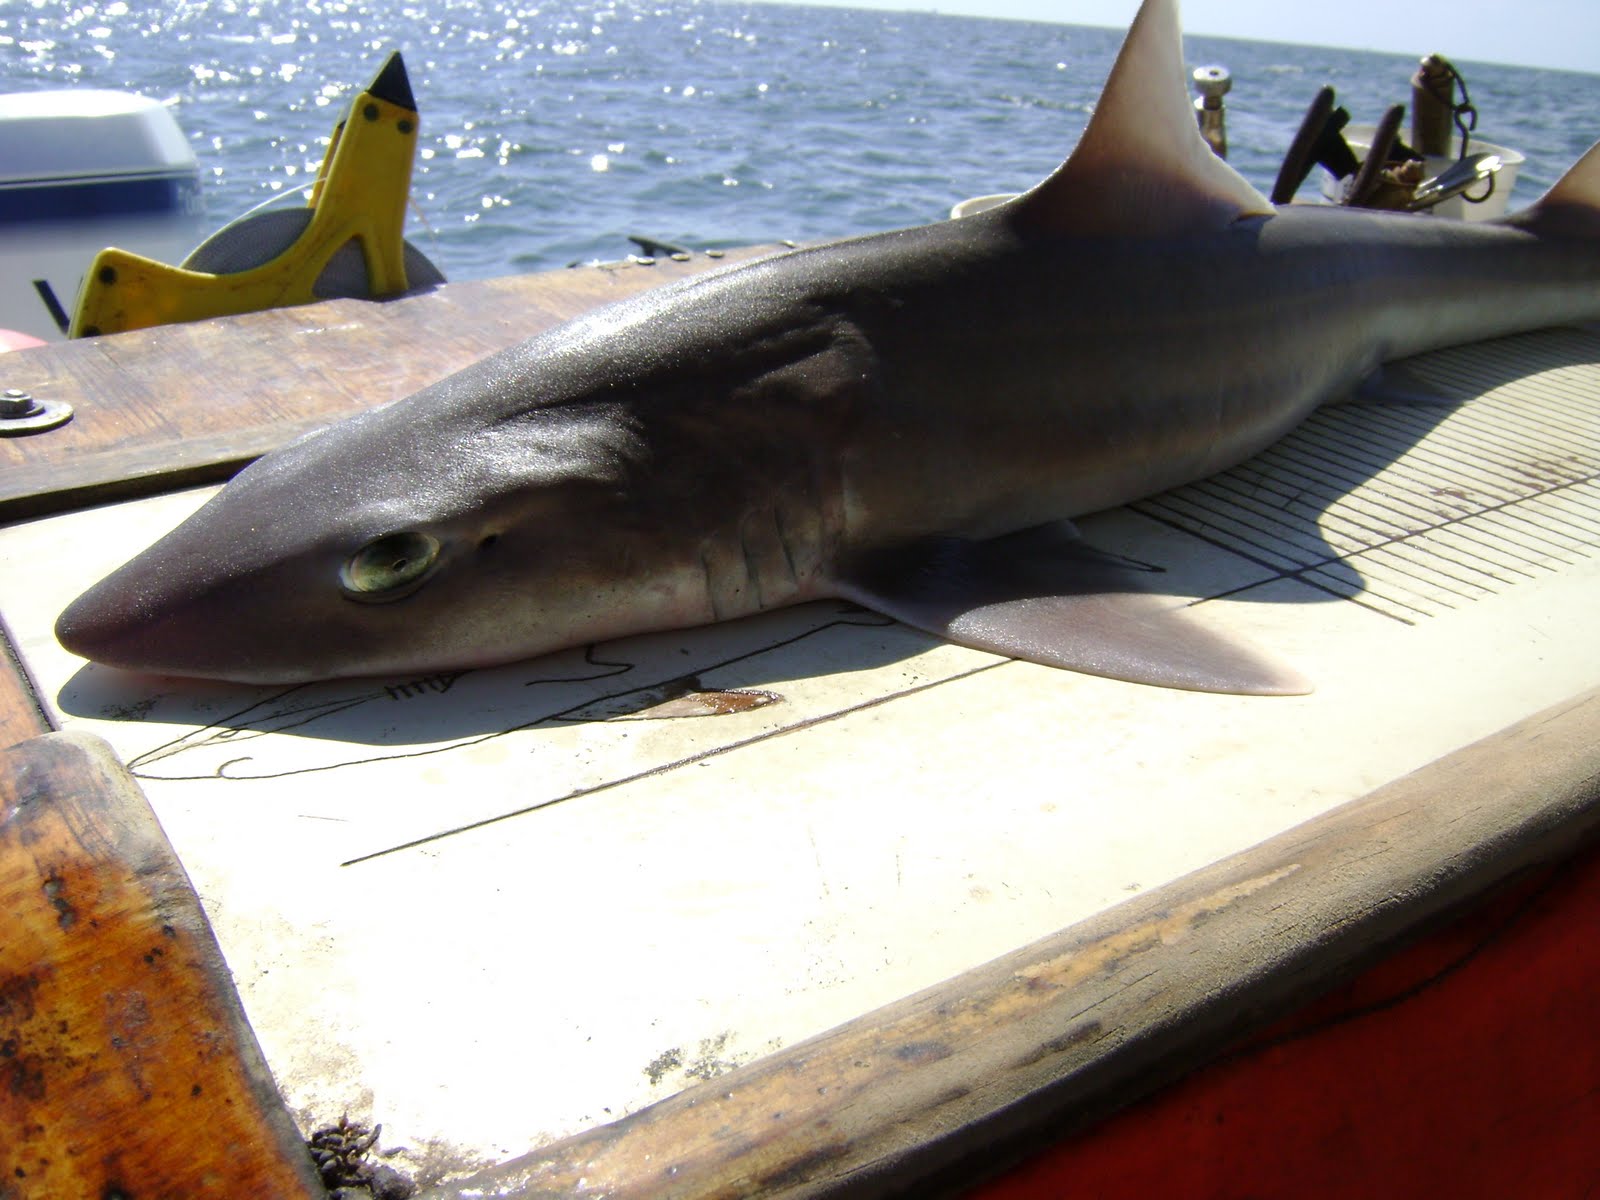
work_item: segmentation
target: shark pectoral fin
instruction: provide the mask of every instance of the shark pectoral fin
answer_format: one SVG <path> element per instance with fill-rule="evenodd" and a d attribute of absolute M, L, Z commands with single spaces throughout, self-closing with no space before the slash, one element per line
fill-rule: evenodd
<path fill-rule="evenodd" d="M 917 628 L 973 648 L 1047 665 L 1125 681 L 1196 691 L 1254 695 L 1300 695 L 1313 690 L 1305 677 L 1246 646 L 1212 632 L 1184 611 L 1183 601 L 1143 590 L 1138 576 L 1151 572 L 1050 532 L 1029 531 L 985 542 L 937 539 L 898 551 L 857 572 L 839 588 L 847 598 Z"/>
<path fill-rule="evenodd" d="M 1024 598 L 976 607 L 955 617 L 947 626 L 947 636 L 958 643 L 1021 659 L 1126 681 L 1193 691 L 1251 695 L 1303 695 L 1313 690 L 1308 680 L 1290 668 L 1275 663 L 1253 649 L 1217 635 L 1185 615 L 1183 608 L 1168 598 L 1133 592 Z"/>

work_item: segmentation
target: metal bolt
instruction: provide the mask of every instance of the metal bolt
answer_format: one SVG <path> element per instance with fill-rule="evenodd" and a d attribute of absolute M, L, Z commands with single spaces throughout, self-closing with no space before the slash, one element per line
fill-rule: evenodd
<path fill-rule="evenodd" d="M 1191 75 L 1194 83 L 1206 102 L 1206 107 L 1211 108 L 1221 107 L 1222 98 L 1231 90 L 1231 76 L 1227 68 L 1217 65 L 1209 65 L 1196 68 Z"/>
<path fill-rule="evenodd" d="M 1225 67 L 1213 65 L 1196 68 L 1191 76 L 1201 96 L 1193 102 L 1197 111 L 1200 133 L 1217 157 L 1226 158 L 1228 154 L 1224 98 L 1231 88 L 1231 76 Z"/>
<path fill-rule="evenodd" d="M 9 388 L 0 393 L 0 436 L 14 436 L 40 432 L 60 426 L 72 418 L 73 411 L 70 405 L 59 401 L 40 401 L 23 389 Z"/>
<path fill-rule="evenodd" d="M 0 396 L 0 418 L 15 419 L 33 415 L 39 411 L 40 406 L 28 392 L 14 388 L 8 388 Z"/>

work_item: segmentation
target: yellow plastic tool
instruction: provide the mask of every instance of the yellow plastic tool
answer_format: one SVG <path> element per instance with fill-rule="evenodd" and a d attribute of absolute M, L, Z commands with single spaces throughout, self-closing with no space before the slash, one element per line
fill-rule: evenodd
<path fill-rule="evenodd" d="M 371 85 L 355 98 L 345 119 L 336 127 L 309 202 L 310 218 L 294 241 L 274 257 L 243 270 L 215 273 L 164 264 L 114 247 L 100 251 L 86 277 L 68 336 L 89 336 L 313 302 L 326 297 L 314 290 L 331 258 L 354 240 L 365 262 L 365 294 L 375 298 L 407 291 L 406 247 L 402 235 L 420 121 L 401 57 L 395 52 Z"/>

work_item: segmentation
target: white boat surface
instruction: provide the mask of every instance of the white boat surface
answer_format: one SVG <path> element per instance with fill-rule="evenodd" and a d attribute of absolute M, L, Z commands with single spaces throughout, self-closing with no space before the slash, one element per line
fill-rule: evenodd
<path fill-rule="evenodd" d="M 62 340 L 61 316 L 72 309 L 83 277 L 98 251 L 112 245 L 161 261 L 180 262 L 205 234 L 205 222 L 197 159 L 170 109 L 159 101 L 132 93 L 94 88 L 68 88 L 0 94 L 0 327 L 49 341 Z"/>

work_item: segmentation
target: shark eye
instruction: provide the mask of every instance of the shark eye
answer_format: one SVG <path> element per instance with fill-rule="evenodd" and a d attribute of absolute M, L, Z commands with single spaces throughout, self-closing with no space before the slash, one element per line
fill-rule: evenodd
<path fill-rule="evenodd" d="M 360 549 L 345 562 L 340 570 L 340 582 L 349 598 L 371 602 L 394 600 L 410 594 L 429 576 L 438 559 L 441 546 L 436 538 L 422 532 L 399 532 L 380 537 Z"/>

